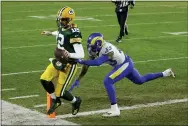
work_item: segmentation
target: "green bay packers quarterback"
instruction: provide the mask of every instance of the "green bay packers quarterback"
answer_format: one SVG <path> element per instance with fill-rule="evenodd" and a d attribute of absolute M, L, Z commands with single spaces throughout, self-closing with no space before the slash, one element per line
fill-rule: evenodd
<path fill-rule="evenodd" d="M 75 18 L 75 13 L 73 9 L 67 6 L 62 8 L 58 11 L 57 16 L 56 22 L 58 27 L 58 30 L 53 32 L 48 31 L 44 31 L 40 34 L 45 35 L 52 35 L 56 36 L 57 46 L 57 48 L 64 51 L 65 53 L 66 59 L 68 56 L 68 61 L 63 63 L 58 60 L 54 58 L 50 58 L 51 63 L 49 64 L 44 72 L 41 76 L 40 79 L 41 83 L 46 91 L 49 93 L 52 99 L 52 104 L 50 108 L 46 114 L 50 114 L 54 112 L 57 107 L 61 105 L 61 101 L 60 98 L 62 98 L 71 102 L 72 104 L 72 114 L 74 115 L 78 113 L 80 106 L 81 102 L 81 98 L 79 97 L 75 97 L 67 90 L 66 89 L 67 85 L 69 85 L 72 79 L 77 71 L 77 63 L 74 61 L 77 59 L 84 58 L 84 52 L 83 47 L 81 43 L 82 39 L 82 36 L 80 31 L 76 24 L 73 23 L 73 22 Z"/>

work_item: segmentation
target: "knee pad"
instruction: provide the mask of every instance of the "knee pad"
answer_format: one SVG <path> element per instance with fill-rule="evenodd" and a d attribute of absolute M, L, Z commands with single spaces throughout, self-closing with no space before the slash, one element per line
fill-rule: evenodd
<path fill-rule="evenodd" d="M 40 79 L 41 83 L 46 91 L 50 94 L 54 92 L 55 90 L 54 85 L 51 81 L 47 81 L 42 79 Z"/>

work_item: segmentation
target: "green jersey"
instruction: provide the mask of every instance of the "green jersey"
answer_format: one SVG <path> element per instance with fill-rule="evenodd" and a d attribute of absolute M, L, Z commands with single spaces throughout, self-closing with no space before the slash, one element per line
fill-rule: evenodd
<path fill-rule="evenodd" d="M 70 53 L 75 53 L 75 51 L 73 45 L 74 44 L 79 43 L 77 44 L 81 44 L 82 38 L 81 32 L 80 32 L 79 28 L 72 26 L 74 27 L 70 27 L 69 29 L 64 29 L 58 30 L 58 35 L 56 37 L 57 44 L 57 48 L 61 48 L 59 49 L 63 48 L 65 49 Z M 55 62 L 52 62 L 55 68 L 58 69 L 63 70 L 61 69 L 65 68 L 60 65 L 59 64 L 57 60 L 53 61 Z M 68 63 L 73 64 L 77 63 L 74 61 L 75 60 L 70 58 L 68 62 Z M 58 67 L 57 65 L 58 63 Z"/>
<path fill-rule="evenodd" d="M 57 42 L 57 47 L 60 48 L 64 48 L 70 53 L 75 53 L 75 51 L 73 45 L 73 44 L 77 43 L 81 44 L 82 38 L 81 31 L 80 33 L 79 28 L 75 27 L 70 27 L 72 28 L 61 30 L 59 30 L 59 32 L 56 38 Z"/>

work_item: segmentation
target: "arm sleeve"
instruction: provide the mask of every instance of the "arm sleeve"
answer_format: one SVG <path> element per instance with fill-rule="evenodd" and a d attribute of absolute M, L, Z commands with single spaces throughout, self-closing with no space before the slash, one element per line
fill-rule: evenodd
<path fill-rule="evenodd" d="M 53 36 L 57 36 L 58 35 L 58 31 L 53 31 L 55 32 L 51 32 L 51 33 Z"/>
<path fill-rule="evenodd" d="M 94 60 L 87 60 L 83 61 L 83 64 L 91 66 L 99 66 L 110 59 L 109 58 L 107 55 L 103 55 L 98 58 Z"/>
<path fill-rule="evenodd" d="M 76 53 L 70 53 L 70 58 L 76 59 L 80 59 L 84 58 L 84 50 L 82 44 L 76 43 L 74 44 L 73 45 L 75 52 Z"/>

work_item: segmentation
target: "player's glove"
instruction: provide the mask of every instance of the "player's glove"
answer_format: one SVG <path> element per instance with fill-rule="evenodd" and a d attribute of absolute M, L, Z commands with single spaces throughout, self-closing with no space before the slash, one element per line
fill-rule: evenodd
<path fill-rule="evenodd" d="M 76 80 L 71 86 L 69 90 L 70 91 L 72 91 L 73 90 L 75 86 L 79 87 L 79 82 L 80 84 L 79 80 Z"/>

